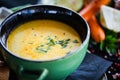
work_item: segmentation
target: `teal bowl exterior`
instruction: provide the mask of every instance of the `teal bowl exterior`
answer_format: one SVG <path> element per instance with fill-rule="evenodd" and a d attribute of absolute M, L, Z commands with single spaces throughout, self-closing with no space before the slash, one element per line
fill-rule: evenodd
<path fill-rule="evenodd" d="M 0 27 L 0 42 L 2 51 L 2 55 L 7 63 L 11 71 L 18 80 L 63 80 L 74 71 L 75 71 L 82 62 L 86 54 L 87 49 L 89 41 L 90 33 L 89 27 L 85 20 L 78 14 L 75 12 L 71 10 L 61 7 L 49 5 L 36 5 L 34 6 L 28 7 L 18 11 L 12 14 L 4 20 Z M 64 57 L 58 59 L 46 61 L 36 61 L 24 59 L 20 57 L 16 56 L 9 51 L 6 47 L 6 43 L 7 37 L 8 37 L 10 32 L 19 25 L 31 20 L 35 20 L 37 19 L 51 19 L 60 21 L 70 25 L 78 32 L 82 40 L 82 44 L 76 50 L 72 51 L 67 55 Z"/>

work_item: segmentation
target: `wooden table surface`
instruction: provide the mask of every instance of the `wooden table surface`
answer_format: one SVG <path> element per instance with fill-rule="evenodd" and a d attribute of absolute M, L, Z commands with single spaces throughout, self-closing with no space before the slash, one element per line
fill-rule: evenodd
<path fill-rule="evenodd" d="M 0 80 L 8 80 L 9 76 L 9 70 L 7 66 L 2 66 L 4 67 L 0 67 Z"/>

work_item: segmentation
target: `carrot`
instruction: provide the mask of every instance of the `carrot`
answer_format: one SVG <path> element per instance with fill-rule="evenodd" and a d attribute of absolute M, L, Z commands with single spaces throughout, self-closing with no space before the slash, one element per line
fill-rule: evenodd
<path fill-rule="evenodd" d="M 88 21 L 88 23 L 90 27 L 91 36 L 96 42 L 100 42 L 104 40 L 105 40 L 105 35 L 104 31 L 100 26 L 97 21 L 95 16 L 92 16 Z"/>
<path fill-rule="evenodd" d="M 84 7 L 86 7 L 91 1 L 92 0 L 84 0 Z"/>
<path fill-rule="evenodd" d="M 109 3 L 111 1 L 109 0 L 88 0 L 90 1 L 86 0 L 85 1 L 85 5 L 84 3 L 85 8 L 78 13 L 85 18 L 87 20 L 90 27 L 91 36 L 96 42 L 100 42 L 104 40 L 105 40 L 105 35 L 104 31 L 98 23 L 96 19 L 95 14 L 99 12 L 100 11 L 100 7 L 103 5 L 105 5 Z"/>
<path fill-rule="evenodd" d="M 79 12 L 79 14 L 83 16 L 87 21 L 91 18 L 90 17 L 94 15 L 100 11 L 100 7 L 103 5 L 109 4 L 108 3 L 112 0 L 92 0 L 86 7 Z"/>

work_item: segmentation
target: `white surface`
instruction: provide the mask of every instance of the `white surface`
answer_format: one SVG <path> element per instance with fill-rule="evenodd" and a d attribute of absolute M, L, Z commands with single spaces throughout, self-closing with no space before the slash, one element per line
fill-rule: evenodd
<path fill-rule="evenodd" d="M 120 32 L 120 11 L 111 7 L 106 6 L 102 6 L 101 8 L 100 19 L 101 24 L 106 28 L 110 30 L 112 30 L 116 32 Z"/>

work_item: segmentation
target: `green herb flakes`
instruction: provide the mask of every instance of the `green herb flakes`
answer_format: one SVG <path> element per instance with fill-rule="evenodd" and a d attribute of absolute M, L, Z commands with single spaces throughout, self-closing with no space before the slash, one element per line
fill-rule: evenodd
<path fill-rule="evenodd" d="M 79 43 L 79 41 L 78 40 L 74 40 L 73 43 Z"/>
<path fill-rule="evenodd" d="M 70 41 L 70 39 L 65 39 L 67 40 L 60 40 L 56 41 L 56 44 L 58 44 L 62 46 L 62 48 L 66 48 Z"/>
<path fill-rule="evenodd" d="M 37 52 L 42 53 L 47 53 L 50 48 L 49 46 L 46 48 L 42 47 L 44 46 L 40 47 L 42 46 L 37 46 L 36 49 Z"/>
<path fill-rule="evenodd" d="M 55 40 L 53 39 L 57 37 L 57 36 L 53 38 L 52 39 L 49 35 L 47 40 L 49 41 L 45 43 L 44 43 L 39 46 L 36 47 L 36 51 L 42 53 L 47 53 L 50 49 L 52 47 L 55 45 L 59 45 L 63 48 L 66 48 L 70 42 L 72 40 L 68 38 L 69 39 L 59 40 Z M 76 40 L 74 40 L 74 43 L 78 43 L 78 41 Z"/>
<path fill-rule="evenodd" d="M 43 47 L 47 44 L 42 44 L 39 46 Z"/>
<path fill-rule="evenodd" d="M 54 40 L 50 38 L 49 41 L 48 45 L 51 46 L 55 45 L 55 44 Z"/>

